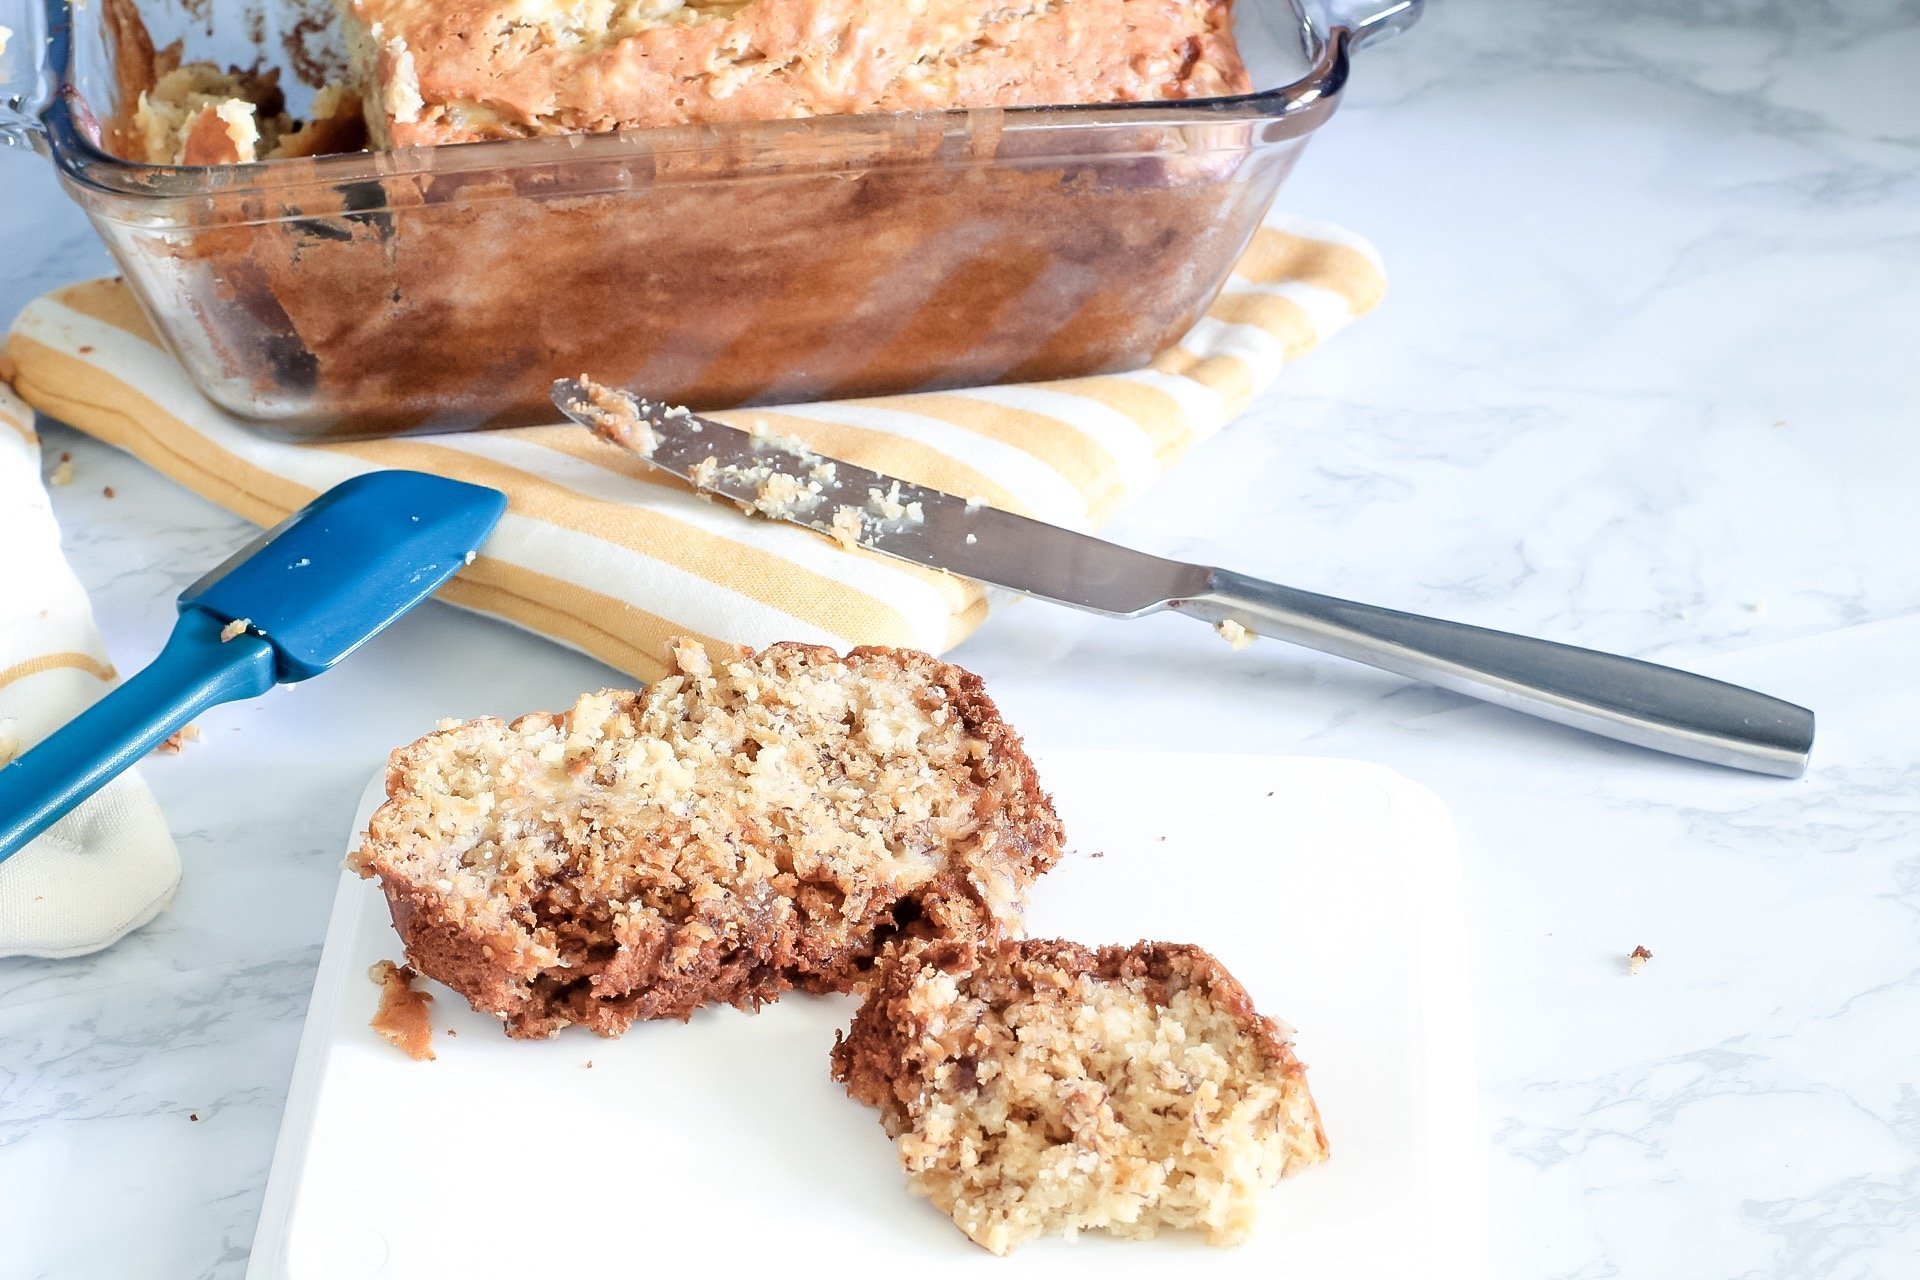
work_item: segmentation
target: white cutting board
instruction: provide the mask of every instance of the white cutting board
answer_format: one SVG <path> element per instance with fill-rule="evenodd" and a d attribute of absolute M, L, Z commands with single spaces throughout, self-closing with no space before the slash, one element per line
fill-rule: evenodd
<path fill-rule="evenodd" d="M 641 1024 L 613 1042 L 572 1027 L 549 1042 L 514 1042 L 452 992 L 431 983 L 438 1061 L 414 1063 L 368 1029 L 379 996 L 368 967 L 402 954 L 378 889 L 345 873 L 333 910 L 248 1272 L 255 1279 L 791 1274 L 1048 1276 L 1478 1277 L 1479 1155 L 1458 860 L 1450 821 L 1434 795 L 1378 765 L 1328 759 L 1090 752 L 1045 755 L 1038 764 L 1068 829 L 1070 854 L 1032 890 L 1029 931 L 1095 943 L 1153 939 L 1201 943 L 1222 959 L 1266 1013 L 1293 1024 L 1332 1146 L 1332 1160 L 1267 1192 L 1253 1239 L 1236 1249 L 1214 1249 L 1182 1233 L 1147 1242 L 1041 1240 L 995 1260 L 909 1191 L 875 1113 L 849 1099 L 828 1077 L 828 1049 L 855 1007 L 852 998 L 792 995 L 752 1016 L 727 1008 L 703 1010 L 688 1024 Z M 348 840 L 355 841 L 380 793 L 375 780 Z"/>

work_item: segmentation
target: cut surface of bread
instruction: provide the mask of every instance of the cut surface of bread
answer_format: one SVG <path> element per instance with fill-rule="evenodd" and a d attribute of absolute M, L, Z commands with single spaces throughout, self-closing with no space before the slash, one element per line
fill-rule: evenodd
<path fill-rule="evenodd" d="M 411 964 L 502 1020 L 512 1036 L 545 1036 L 572 1022 L 614 1036 L 638 1019 L 683 1018 L 707 1002 L 753 1007 L 791 987 L 847 991 L 887 943 L 901 937 L 996 940 L 1017 926 L 1028 883 L 1057 860 L 1062 829 L 1021 745 L 972 674 L 913 651 L 868 648 L 841 657 L 825 647 L 785 644 L 723 660 L 683 641 L 672 651 L 678 672 L 640 691 L 586 695 L 568 712 L 453 724 L 393 754 L 383 803 L 350 865 L 381 883 Z"/>
<path fill-rule="evenodd" d="M 1030 940 L 983 946 L 932 944 L 904 949 L 885 960 L 850 1030 L 833 1050 L 833 1072 L 854 1098 L 878 1109 L 915 1190 L 929 1198 L 974 1241 L 999 1255 L 1043 1234 L 1101 1230 L 1123 1237 L 1150 1237 L 1163 1228 L 1198 1228 L 1216 1245 L 1240 1242 L 1251 1227 L 1260 1190 L 1327 1157 L 1327 1141 L 1287 1028 L 1257 1014 L 1246 992 L 1214 958 L 1198 947 L 1160 943 L 1090 949 L 1068 941 Z"/>

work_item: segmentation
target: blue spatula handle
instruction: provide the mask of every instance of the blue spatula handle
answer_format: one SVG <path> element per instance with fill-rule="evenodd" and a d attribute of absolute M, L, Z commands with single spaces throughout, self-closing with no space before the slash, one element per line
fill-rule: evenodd
<path fill-rule="evenodd" d="M 153 662 L 72 721 L 0 771 L 0 860 L 7 858 L 201 712 L 220 703 L 261 695 L 276 684 L 273 646 L 258 636 L 246 632 L 224 642 L 219 638 L 226 621 L 199 608 L 184 609 L 167 644 Z"/>

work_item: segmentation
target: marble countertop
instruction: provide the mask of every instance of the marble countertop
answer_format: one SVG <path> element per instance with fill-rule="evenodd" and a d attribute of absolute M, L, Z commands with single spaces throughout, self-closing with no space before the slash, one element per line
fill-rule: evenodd
<path fill-rule="evenodd" d="M 1685 665 L 1808 704 L 1822 719 L 1812 772 L 1794 783 L 1741 775 L 1618 747 L 1273 643 L 1237 653 L 1180 617 L 1116 624 L 1027 603 L 1006 610 L 959 650 L 1031 741 L 1058 748 L 1123 743 L 1363 757 L 1390 765 L 1438 792 L 1457 819 L 1467 880 L 1482 1144 L 1457 1154 L 1462 1175 L 1486 1180 L 1489 1274 L 1505 1278 L 1910 1276 L 1920 1253 L 1920 538 L 1920 235 L 1920 4 L 1890 0 L 1838 5 L 1439 2 L 1410 36 L 1364 52 L 1344 111 L 1306 156 L 1284 200 L 1373 237 L 1394 279 L 1379 312 L 1294 368 L 1251 411 L 1119 522 L 1120 540 L 1329 592 Z M 384 752 L 444 717 L 552 706 L 617 677 L 592 662 L 502 626 L 431 604 L 323 681 L 205 716 L 203 741 L 144 767 L 179 836 L 187 877 L 171 911 L 109 952 L 82 961 L 0 961 L 0 1277 L 232 1277 L 243 1270 L 351 813 Z M 54 426 L 48 443 L 73 452 L 77 481 L 54 494 L 71 553 L 123 670 L 159 647 L 179 588 L 248 535 L 241 523 L 111 451 Z M 0 152 L 0 314 L 63 281 L 112 268 L 37 158 Z M 1624 963 L 1636 944 L 1654 953 L 1638 977 Z"/>

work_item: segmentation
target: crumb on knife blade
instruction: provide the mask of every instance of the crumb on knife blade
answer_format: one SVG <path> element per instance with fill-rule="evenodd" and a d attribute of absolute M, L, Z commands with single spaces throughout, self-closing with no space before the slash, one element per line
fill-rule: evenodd
<path fill-rule="evenodd" d="M 845 549 L 851 551 L 858 546 L 860 538 L 865 531 L 865 516 L 858 508 L 843 505 L 836 510 L 830 523 L 830 531 L 835 540 Z"/>
<path fill-rule="evenodd" d="M 881 519 L 904 525 L 924 524 L 925 517 L 922 503 L 918 501 L 902 502 L 900 498 L 900 484 L 897 480 L 892 482 L 890 489 L 885 494 L 876 488 L 869 490 L 868 510 Z"/>
<path fill-rule="evenodd" d="M 585 398 L 573 398 L 569 404 L 573 411 L 588 419 L 592 430 L 601 438 L 644 457 L 651 457 L 658 443 L 650 418 L 653 408 L 649 401 L 600 384 L 583 374 L 576 380 Z M 683 415 L 688 411 L 681 407 L 678 412 Z"/>

